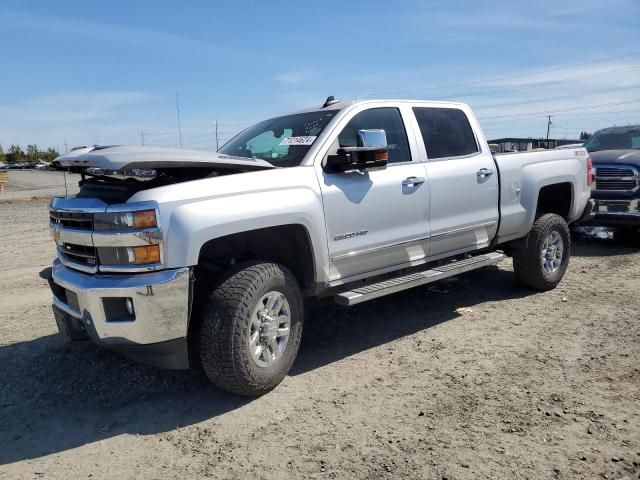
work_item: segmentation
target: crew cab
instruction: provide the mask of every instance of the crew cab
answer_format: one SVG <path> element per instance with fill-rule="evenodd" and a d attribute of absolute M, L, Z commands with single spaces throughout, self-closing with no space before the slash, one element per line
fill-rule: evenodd
<path fill-rule="evenodd" d="M 594 216 L 589 223 L 615 226 L 620 229 L 637 229 L 640 225 L 640 125 L 628 125 L 607 128 L 597 131 L 584 145 L 592 157 L 594 172 L 594 180 L 592 188 L 592 197 L 595 201 Z"/>
<path fill-rule="evenodd" d="M 82 175 L 78 196 L 53 199 L 50 206 L 50 227 L 58 248 L 52 271 L 53 310 L 60 331 L 71 340 L 89 339 L 151 364 L 171 368 L 201 367 L 215 385 L 244 395 L 260 395 L 275 387 L 292 367 L 301 339 L 304 315 L 303 297 L 332 296 L 338 304 L 349 306 L 496 263 L 512 255 L 516 277 L 523 285 L 540 290 L 554 289 L 566 272 L 570 254 L 569 224 L 590 213 L 588 155 L 584 148 L 493 156 L 471 108 L 460 103 L 401 100 L 371 100 L 343 103 L 329 97 L 323 106 L 269 118 L 239 133 L 217 152 L 147 147 L 93 147 L 84 153 L 58 157 L 59 164 Z"/>

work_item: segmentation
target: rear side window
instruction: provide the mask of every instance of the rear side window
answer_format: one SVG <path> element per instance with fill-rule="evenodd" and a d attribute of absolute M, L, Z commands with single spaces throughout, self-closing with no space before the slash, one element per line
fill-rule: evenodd
<path fill-rule="evenodd" d="M 479 151 L 473 131 L 464 112 L 458 109 L 444 108 L 430 108 L 413 107 L 425 145 L 429 159 L 434 159 L 469 155 Z"/>
<path fill-rule="evenodd" d="M 357 132 L 361 129 L 381 129 L 385 130 L 388 147 L 389 163 L 404 162 L 411 161 L 411 156 L 405 129 L 400 112 L 397 108 L 387 108 L 385 107 L 366 110 L 355 115 L 344 128 L 338 137 L 340 147 L 353 147 L 357 146 Z"/>

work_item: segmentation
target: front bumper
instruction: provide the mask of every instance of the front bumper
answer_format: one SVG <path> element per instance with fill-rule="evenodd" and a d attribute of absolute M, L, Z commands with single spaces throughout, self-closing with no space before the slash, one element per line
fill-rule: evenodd
<path fill-rule="evenodd" d="M 72 341 L 88 338 L 102 345 L 118 350 L 142 362 L 168 368 L 189 368 L 186 337 L 188 327 L 190 300 L 190 268 L 183 268 L 146 273 L 124 274 L 87 274 L 68 268 L 57 259 L 53 263 L 50 285 L 53 293 L 53 307 L 60 332 Z M 133 304 L 134 315 L 129 315 L 119 305 L 124 305 L 125 299 L 130 299 Z"/>
<path fill-rule="evenodd" d="M 595 199 L 594 214 L 590 222 L 605 225 L 615 225 L 640 226 L 640 199 L 609 200 Z"/>

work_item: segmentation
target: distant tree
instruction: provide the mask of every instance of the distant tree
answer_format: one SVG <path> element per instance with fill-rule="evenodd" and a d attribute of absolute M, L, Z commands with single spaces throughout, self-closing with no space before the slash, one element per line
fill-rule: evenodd
<path fill-rule="evenodd" d="M 19 144 L 12 144 L 9 149 L 7 154 L 5 155 L 6 161 L 10 163 L 21 162 L 27 160 L 24 153 Z"/>
<path fill-rule="evenodd" d="M 39 155 L 39 151 L 37 145 L 33 144 L 31 144 L 27 146 L 27 158 L 32 162 L 36 162 L 38 159 Z"/>
<path fill-rule="evenodd" d="M 592 135 L 591 133 L 584 131 L 583 130 L 580 134 L 580 140 L 585 140 L 585 141 L 589 139 Z"/>
<path fill-rule="evenodd" d="M 59 152 L 55 149 L 49 147 L 46 152 L 42 151 L 40 153 L 40 158 L 45 161 L 50 162 L 52 161 L 59 156 L 60 156 Z"/>
<path fill-rule="evenodd" d="M 55 149 L 50 147 L 46 150 L 41 150 L 34 144 L 28 145 L 26 154 L 18 144 L 13 144 L 5 155 L 0 144 L 0 161 L 4 161 L 8 163 L 27 162 L 25 161 L 34 162 L 41 160 L 51 162 L 61 154 Z"/>

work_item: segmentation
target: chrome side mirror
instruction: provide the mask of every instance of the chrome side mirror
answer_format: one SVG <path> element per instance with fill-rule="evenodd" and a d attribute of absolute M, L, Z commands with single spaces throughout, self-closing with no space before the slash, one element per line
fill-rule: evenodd
<path fill-rule="evenodd" d="M 380 129 L 362 129 L 357 132 L 357 147 L 343 147 L 339 148 L 336 155 L 328 155 L 323 168 L 328 173 L 339 173 L 354 170 L 363 170 L 371 168 L 385 168 L 388 162 L 388 147 L 385 130 Z"/>
<path fill-rule="evenodd" d="M 358 140 L 358 147 L 363 148 L 387 149 L 387 143 L 386 134 L 385 130 L 381 129 L 362 129 L 357 132 Z"/>

